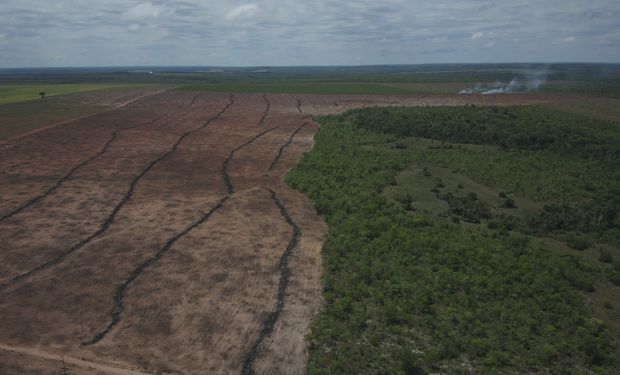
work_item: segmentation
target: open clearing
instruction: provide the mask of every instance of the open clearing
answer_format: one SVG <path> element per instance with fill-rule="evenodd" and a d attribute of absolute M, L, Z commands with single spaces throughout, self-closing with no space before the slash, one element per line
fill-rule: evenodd
<path fill-rule="evenodd" d="M 39 93 L 44 91 L 46 97 L 56 96 L 73 93 L 78 93 L 97 90 L 115 88 L 122 88 L 130 86 L 141 86 L 133 84 L 96 83 L 92 84 L 78 83 L 76 84 L 30 84 L 8 85 L 0 85 L 0 105 L 5 104 L 39 99 Z M 147 85 L 140 85 L 143 87 L 147 87 Z"/>
<path fill-rule="evenodd" d="M 110 110 L 118 109 L 147 96 L 159 93 L 167 86 L 136 86 L 138 87 L 100 89 L 78 94 L 71 94 L 48 98 L 41 100 L 33 100 L 0 105 L 0 142 L 23 136 L 35 131 L 64 124 L 65 122 Z"/>
<path fill-rule="evenodd" d="M 302 373 L 307 360 L 304 336 L 321 303 L 321 249 L 327 228 L 304 195 L 283 184 L 283 176 L 312 145 L 317 126 L 310 116 L 375 105 L 503 105 L 549 103 L 559 99 L 549 95 L 463 96 L 451 95 L 387 96 L 270 95 L 167 91 L 125 101 L 123 89 L 113 95 L 75 94 L 69 98 L 93 105 L 114 105 L 114 109 L 53 126 L 0 143 L 0 317 L 0 373 L 59 373 L 65 368 L 72 373 L 181 373 L 185 374 L 252 373 Z"/>

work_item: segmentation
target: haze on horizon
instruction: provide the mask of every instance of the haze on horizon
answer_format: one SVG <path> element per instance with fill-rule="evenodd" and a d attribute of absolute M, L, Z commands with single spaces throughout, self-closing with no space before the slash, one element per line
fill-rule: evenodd
<path fill-rule="evenodd" d="M 222 66 L 345 65 L 444 63 L 523 62 L 620 62 L 620 2 L 616 0 L 518 0 L 507 2 L 488 0 L 417 0 L 355 1 L 317 0 L 310 2 L 279 0 L 251 1 L 195 0 L 145 1 L 115 0 L 64 1 L 30 0 L 19 2 L 0 0 L 0 67 L 120 66 L 125 65 L 214 65 Z"/>

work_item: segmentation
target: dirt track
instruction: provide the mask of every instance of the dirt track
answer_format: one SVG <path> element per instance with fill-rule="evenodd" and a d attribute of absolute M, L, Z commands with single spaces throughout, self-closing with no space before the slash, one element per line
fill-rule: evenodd
<path fill-rule="evenodd" d="M 315 96 L 193 93 L 168 91 L 140 99 L 115 110 L 62 124 L 8 142 L 0 150 L 0 317 L 0 373 L 57 373 L 69 365 L 72 373 L 119 373 L 106 365 L 131 373 L 227 374 L 232 373 L 302 373 L 306 361 L 304 337 L 310 321 L 320 307 L 321 248 L 327 228 L 303 195 L 282 183 L 283 176 L 312 145 L 317 126 L 309 117 L 369 105 L 511 104 L 546 102 L 546 97 L 419 96 L 415 97 Z M 88 370 L 89 363 L 99 364 Z"/>

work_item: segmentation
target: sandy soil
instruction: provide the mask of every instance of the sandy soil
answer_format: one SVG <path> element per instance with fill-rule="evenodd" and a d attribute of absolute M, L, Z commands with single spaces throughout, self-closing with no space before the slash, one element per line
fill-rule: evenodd
<path fill-rule="evenodd" d="M 312 145 L 317 126 L 310 116 L 373 105 L 496 105 L 542 103 L 551 100 L 544 96 L 401 96 L 385 97 L 190 93 L 170 91 L 142 97 L 115 110 L 55 126 L 6 143 L 0 149 L 0 323 L 0 373 L 105 373 L 220 374 L 239 373 L 298 374 L 304 372 L 308 326 L 321 304 L 321 248 L 328 228 L 305 197 L 282 183 L 283 176 Z"/>

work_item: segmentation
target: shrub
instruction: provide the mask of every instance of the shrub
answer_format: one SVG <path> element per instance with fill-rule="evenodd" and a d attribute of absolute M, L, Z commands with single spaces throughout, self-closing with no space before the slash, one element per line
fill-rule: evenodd
<path fill-rule="evenodd" d="M 459 197 L 449 193 L 438 196 L 438 198 L 447 202 L 449 206 L 448 211 L 449 214 L 457 216 L 463 219 L 464 221 L 472 223 L 479 223 L 483 219 L 491 219 L 492 217 L 490 209 L 485 203 L 479 200 L 476 194 L 470 192 L 464 197 Z"/>
<path fill-rule="evenodd" d="M 600 262 L 607 263 L 612 263 L 613 261 L 613 259 L 611 254 L 609 251 L 601 249 L 600 251 L 599 258 L 598 258 Z"/>
<path fill-rule="evenodd" d="M 589 242 L 583 238 L 582 237 L 571 235 L 573 236 L 569 236 L 566 240 L 566 244 L 570 247 L 576 250 L 582 251 L 586 250 L 589 246 Z"/>
<path fill-rule="evenodd" d="M 516 204 L 513 198 L 509 197 L 506 197 L 502 203 L 502 207 L 505 208 L 516 208 Z"/>
<path fill-rule="evenodd" d="M 405 375 L 423 375 L 428 374 L 423 368 L 419 366 L 419 361 L 418 357 L 414 352 L 407 348 L 404 348 L 401 354 L 402 369 Z"/>

